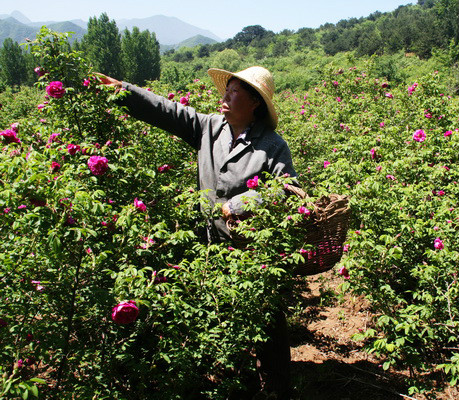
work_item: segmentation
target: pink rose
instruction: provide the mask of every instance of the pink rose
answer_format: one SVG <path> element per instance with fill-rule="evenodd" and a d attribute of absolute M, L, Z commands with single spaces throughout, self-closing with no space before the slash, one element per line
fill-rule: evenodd
<path fill-rule="evenodd" d="M 391 93 L 387 93 L 384 95 L 388 98 L 392 99 L 393 97 L 393 95 Z"/>
<path fill-rule="evenodd" d="M 311 215 L 310 214 L 310 210 L 307 208 L 303 206 L 300 206 L 298 209 L 298 213 L 303 214 L 307 216 Z"/>
<path fill-rule="evenodd" d="M 145 212 L 147 208 L 143 201 L 139 200 L 137 199 L 139 198 L 135 198 L 134 201 L 134 206 L 139 210 L 143 212 Z"/>
<path fill-rule="evenodd" d="M 63 97 L 66 92 L 66 91 L 63 87 L 63 86 L 62 82 L 58 81 L 53 81 L 46 87 L 46 91 L 50 97 L 59 98 Z"/>
<path fill-rule="evenodd" d="M 328 161 L 324 161 L 323 166 L 325 168 L 327 168 L 331 163 Z"/>
<path fill-rule="evenodd" d="M 185 106 L 188 106 L 189 105 L 189 101 L 188 97 L 181 97 L 180 99 L 180 103 Z"/>
<path fill-rule="evenodd" d="M 139 310 L 137 306 L 135 301 L 130 300 L 128 301 L 123 301 L 113 307 L 112 312 L 112 320 L 117 324 L 128 324 L 134 322 L 139 314 Z"/>
<path fill-rule="evenodd" d="M 257 188 L 258 186 L 258 176 L 256 176 L 252 179 L 248 179 L 247 182 L 247 187 L 251 189 Z"/>
<path fill-rule="evenodd" d="M 52 172 L 58 172 L 61 167 L 62 166 L 58 163 L 54 161 L 51 164 L 51 168 Z"/>
<path fill-rule="evenodd" d="M 45 74 L 45 70 L 41 67 L 36 67 L 34 70 L 34 71 L 37 75 L 39 77 L 43 76 Z"/>
<path fill-rule="evenodd" d="M 418 142 L 422 142 L 426 139 L 426 135 L 424 131 L 421 129 L 419 129 L 415 131 L 413 135 L 413 140 L 417 141 Z"/>
<path fill-rule="evenodd" d="M 79 151 L 81 151 L 81 147 L 78 145 L 72 144 L 68 144 L 67 146 L 67 150 L 70 155 L 74 155 Z"/>
<path fill-rule="evenodd" d="M 91 156 L 88 161 L 88 166 L 92 173 L 97 176 L 99 175 L 103 175 L 108 169 L 108 162 L 107 158 L 100 156 Z"/>
<path fill-rule="evenodd" d="M 434 248 L 438 250 L 444 249 L 444 245 L 442 240 L 440 238 L 436 238 L 434 241 Z"/>
<path fill-rule="evenodd" d="M 57 141 L 57 139 L 56 141 L 57 137 L 61 134 L 59 133 L 52 133 L 48 139 L 47 143 L 50 144 L 53 142 Z"/>
<path fill-rule="evenodd" d="M 158 168 L 158 172 L 163 173 L 171 169 L 172 168 L 171 165 L 165 164 L 159 167 Z"/>
<path fill-rule="evenodd" d="M 452 135 L 452 131 L 449 130 L 444 133 L 444 137 L 448 137 L 448 136 Z"/>
<path fill-rule="evenodd" d="M 169 93 L 168 95 L 168 99 L 171 100 L 175 97 L 175 94 L 173 93 Z"/>
<path fill-rule="evenodd" d="M 349 273 L 345 266 L 342 266 L 339 270 L 339 274 L 343 276 L 345 279 L 349 279 L 350 277 Z"/>
<path fill-rule="evenodd" d="M 88 79 L 84 79 L 83 84 L 83 86 L 88 87 L 90 84 L 90 80 Z"/>
<path fill-rule="evenodd" d="M 370 151 L 371 157 L 373 159 L 377 158 L 376 157 L 376 151 L 373 147 Z"/>
<path fill-rule="evenodd" d="M 0 131 L 0 136 L 2 136 L 3 137 L 6 144 L 13 143 L 21 143 L 21 141 L 17 136 L 17 132 L 11 129 L 7 129 L 1 132 Z"/>

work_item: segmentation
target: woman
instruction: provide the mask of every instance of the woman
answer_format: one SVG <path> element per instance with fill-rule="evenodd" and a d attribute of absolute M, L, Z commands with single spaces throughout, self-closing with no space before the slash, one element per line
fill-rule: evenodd
<path fill-rule="evenodd" d="M 118 89 L 125 89 L 130 93 L 123 100 L 122 105 L 126 106 L 132 116 L 169 132 L 181 138 L 198 151 L 198 189 L 207 190 L 210 205 L 222 204 L 222 217 L 210 220 L 208 226 L 208 237 L 211 242 L 229 241 L 230 237 L 225 221 L 231 214 L 240 215 L 244 213 L 243 205 L 245 196 L 257 196 L 254 190 L 247 190 L 247 181 L 266 172 L 274 176 L 286 174 L 295 177 L 296 173 L 293 167 L 290 151 L 286 143 L 275 131 L 278 119 L 273 103 L 274 83 L 271 73 L 263 67 L 255 66 L 235 73 L 214 68 L 207 70 L 222 97 L 222 115 L 197 113 L 193 108 L 174 102 L 128 83 L 104 76 L 100 77 L 102 84 L 114 86 Z M 268 327 L 268 333 L 271 339 L 257 350 L 258 365 L 263 388 L 268 391 L 275 391 L 279 400 L 288 398 L 290 351 L 287 333 L 287 326 L 283 312 L 279 311 L 272 326 Z"/>
<path fill-rule="evenodd" d="M 211 206 L 222 204 L 223 217 L 209 221 L 208 236 L 211 241 L 225 241 L 230 239 L 225 220 L 232 214 L 243 215 L 243 196 L 255 196 L 254 191 L 247 191 L 247 180 L 256 176 L 263 177 L 263 172 L 267 172 L 273 176 L 278 176 L 286 173 L 295 178 L 296 173 L 293 167 L 290 151 L 285 141 L 274 131 L 278 120 L 272 99 L 274 91 L 274 83 L 271 73 L 263 67 L 255 66 L 236 73 L 212 68 L 208 72 L 222 97 L 222 115 L 198 113 L 192 108 L 167 99 L 128 83 L 118 81 L 112 78 L 101 76 L 102 83 L 128 90 L 130 93 L 123 102 L 132 116 L 169 132 L 181 138 L 198 151 L 198 189 L 207 191 Z"/>

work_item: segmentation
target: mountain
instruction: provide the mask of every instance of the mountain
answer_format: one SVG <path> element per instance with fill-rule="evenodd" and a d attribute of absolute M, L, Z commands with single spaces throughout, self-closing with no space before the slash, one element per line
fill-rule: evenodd
<path fill-rule="evenodd" d="M 147 29 L 151 32 L 155 32 L 158 42 L 164 45 L 168 45 L 177 44 L 185 40 L 198 35 L 201 35 L 219 42 L 221 39 L 211 32 L 186 23 L 175 17 L 170 17 L 162 15 L 158 15 L 140 19 L 123 19 L 115 21 L 120 31 L 126 29 L 131 30 L 135 25 L 141 30 L 145 30 Z"/>
<path fill-rule="evenodd" d="M 27 37 L 28 38 L 32 39 L 36 36 L 37 29 L 24 24 L 12 17 L 8 17 L 8 18 L 0 20 L 0 44 L 3 44 L 3 41 L 7 38 L 11 38 L 15 41 L 19 43 L 23 43 Z"/>
<path fill-rule="evenodd" d="M 29 24 L 31 21 L 24 15 L 18 11 L 14 11 L 9 15 L 18 21 L 24 24 Z"/>
<path fill-rule="evenodd" d="M 75 24 L 69 21 L 61 22 L 57 22 L 43 23 L 35 25 L 31 24 L 25 24 L 12 17 L 9 17 L 5 19 L 0 19 L 0 47 L 6 38 L 10 38 L 19 43 L 23 43 L 27 39 L 34 39 L 41 26 L 44 25 L 53 30 L 59 32 L 75 32 L 70 41 L 77 39 L 81 40 L 86 30 Z"/>
<path fill-rule="evenodd" d="M 175 50 L 182 47 L 194 47 L 200 45 L 210 44 L 217 43 L 217 41 L 208 37 L 200 35 L 196 35 L 177 44 L 169 45 L 165 45 L 161 44 L 160 46 L 160 50 L 161 54 L 167 51 L 171 50 Z"/>
<path fill-rule="evenodd" d="M 157 15 L 152 17 L 137 19 L 125 19 L 117 20 L 116 23 L 121 33 L 126 28 L 131 31 L 135 25 L 141 30 L 148 30 L 151 32 L 155 32 L 158 42 L 167 49 L 182 47 L 182 46 L 191 47 L 201 44 L 214 43 L 222 40 L 211 32 L 186 23 L 175 17 L 169 17 L 162 15 Z M 88 23 L 80 19 L 76 19 L 62 22 L 50 21 L 32 22 L 19 11 L 15 11 L 10 14 L 0 14 L 0 47 L 5 38 L 9 37 L 19 43 L 24 42 L 25 38 L 34 39 L 37 32 L 44 25 L 58 32 L 76 32 L 71 38 L 80 40 L 86 32 Z"/>

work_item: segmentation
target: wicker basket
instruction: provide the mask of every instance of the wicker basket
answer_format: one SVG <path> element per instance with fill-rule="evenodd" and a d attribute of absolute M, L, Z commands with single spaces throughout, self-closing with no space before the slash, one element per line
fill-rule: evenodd
<path fill-rule="evenodd" d="M 305 262 L 297 266 L 296 273 L 300 275 L 312 275 L 324 272 L 332 268 L 335 264 L 339 262 L 343 253 L 343 245 L 346 239 L 348 229 L 350 220 L 349 196 L 334 194 L 327 196 L 323 196 L 313 204 L 314 210 L 310 218 L 300 226 L 301 232 L 304 234 L 306 243 L 315 247 L 304 255 Z M 302 198 L 307 200 L 307 195 L 302 189 L 289 185 L 286 188 L 287 193 L 292 193 Z"/>
<path fill-rule="evenodd" d="M 344 195 L 331 194 L 328 196 L 323 196 L 314 203 L 308 205 L 313 206 L 314 210 L 309 218 L 298 226 L 300 231 L 304 236 L 305 243 L 312 245 L 313 249 L 304 254 L 305 262 L 297 266 L 295 271 L 299 276 L 312 275 L 324 272 L 331 269 L 334 265 L 340 261 L 343 253 L 343 245 L 346 238 L 350 220 L 350 209 L 348 205 L 349 197 Z M 236 234 L 234 230 L 237 225 L 236 221 L 230 219 L 226 222 L 234 243 L 239 247 L 249 244 L 251 240 Z M 286 185 L 285 190 L 287 194 L 293 194 L 307 201 L 308 197 L 302 189 L 291 185 Z"/>

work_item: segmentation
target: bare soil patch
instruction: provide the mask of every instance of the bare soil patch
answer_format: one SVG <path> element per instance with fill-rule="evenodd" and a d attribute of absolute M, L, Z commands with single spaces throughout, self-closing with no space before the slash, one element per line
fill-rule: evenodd
<path fill-rule="evenodd" d="M 336 294 L 343 279 L 334 270 L 308 278 L 306 283 L 301 285 L 303 305 L 303 311 L 290 320 L 293 383 L 296 389 L 295 400 L 386 400 L 413 399 L 420 400 L 435 399 L 448 400 L 459 399 L 459 389 L 447 387 L 429 395 L 408 395 L 408 387 L 405 380 L 409 375 L 408 371 L 383 370 L 382 365 L 384 361 L 366 352 L 363 348 L 363 343 L 354 341 L 351 336 L 371 325 L 373 316 L 368 302 L 362 297 L 345 294 L 337 298 Z"/>

